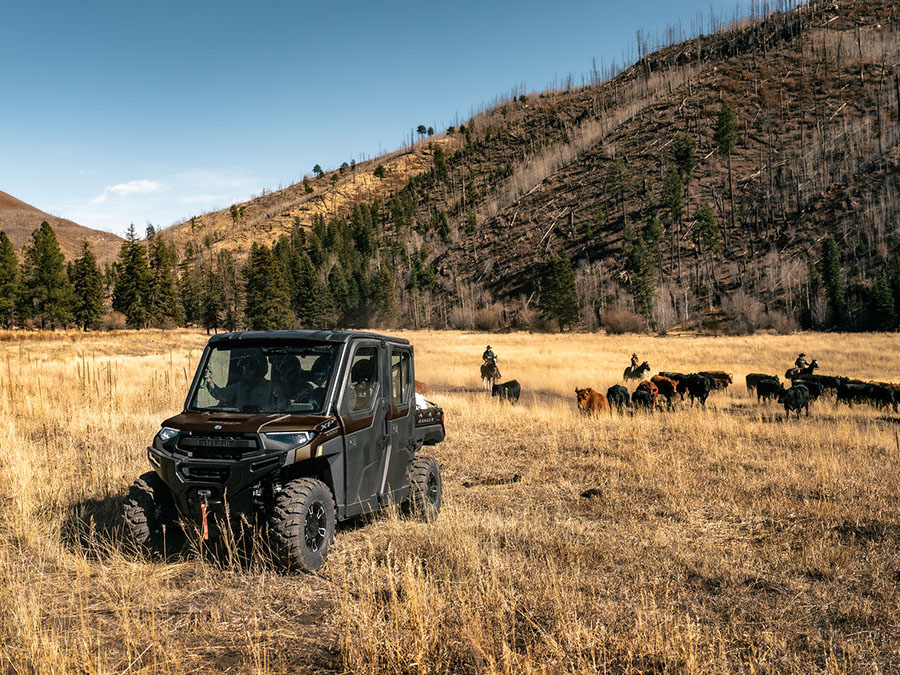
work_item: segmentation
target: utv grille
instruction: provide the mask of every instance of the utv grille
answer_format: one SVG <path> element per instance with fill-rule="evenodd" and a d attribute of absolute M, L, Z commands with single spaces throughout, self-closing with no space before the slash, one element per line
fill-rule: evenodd
<path fill-rule="evenodd" d="M 185 477 L 191 480 L 205 481 L 225 483 L 230 475 L 230 468 L 226 467 L 201 466 L 195 465 L 190 465 L 181 467 L 181 471 Z"/>
<path fill-rule="evenodd" d="M 240 460 L 244 455 L 256 453 L 258 449 L 258 443 L 256 437 L 202 435 L 204 436 L 183 436 L 178 439 L 177 449 L 193 458 L 217 460 Z"/>

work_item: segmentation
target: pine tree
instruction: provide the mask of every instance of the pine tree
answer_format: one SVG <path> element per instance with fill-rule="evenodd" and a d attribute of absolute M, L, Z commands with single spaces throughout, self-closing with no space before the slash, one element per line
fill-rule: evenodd
<path fill-rule="evenodd" d="M 821 272 L 824 286 L 827 294 L 832 315 L 832 324 L 837 325 L 842 324 L 846 318 L 846 293 L 843 281 L 841 277 L 840 258 L 840 249 L 832 237 L 828 236 L 823 239 L 822 244 Z"/>
<path fill-rule="evenodd" d="M 252 330 L 272 330 L 296 327 L 296 320 L 291 312 L 289 289 L 284 269 L 281 263 L 268 247 L 254 243 L 243 272 L 245 283 L 245 317 L 248 327 Z"/>
<path fill-rule="evenodd" d="M 178 287 L 176 269 L 176 258 L 174 248 L 163 241 L 154 232 L 153 236 L 148 236 L 149 276 L 149 288 L 148 303 L 149 321 L 157 326 L 180 325 L 184 323 L 184 314 L 178 300 Z"/>
<path fill-rule="evenodd" d="M 673 163 L 676 168 L 683 183 L 687 186 L 691 181 L 692 177 L 697 165 L 694 140 L 687 134 L 683 133 L 677 133 L 673 139 L 670 154 Z"/>
<path fill-rule="evenodd" d="M 19 266 L 13 245 L 5 232 L 0 232 L 0 326 L 9 327 L 14 324 L 17 297 L 19 293 Z"/>
<path fill-rule="evenodd" d="M 243 286 L 236 261 L 231 251 L 221 251 L 217 257 L 217 272 L 221 290 L 222 324 L 226 330 L 233 331 L 237 329 L 240 322 L 240 318 Z"/>
<path fill-rule="evenodd" d="M 151 280 L 145 247 L 136 235 L 133 223 L 129 228 L 121 248 L 116 266 L 115 284 L 112 302 L 113 309 L 123 313 L 129 326 L 143 329 L 148 323 L 150 314 L 148 307 L 151 288 Z"/>
<path fill-rule="evenodd" d="M 731 206 L 730 221 L 732 231 L 735 226 L 735 203 L 731 156 L 737 140 L 737 133 L 736 118 L 734 110 L 728 102 L 723 102 L 717 118 L 717 124 L 714 139 L 719 151 L 727 157 L 730 199 Z M 727 249 L 727 234 L 725 244 Z"/>
<path fill-rule="evenodd" d="M 394 327 L 399 319 L 399 309 L 396 295 L 395 278 L 393 273 L 388 265 L 382 263 L 373 280 L 373 300 L 377 324 L 386 327 Z"/>
<path fill-rule="evenodd" d="M 540 266 L 540 279 L 541 291 L 539 304 L 542 310 L 548 317 L 557 321 L 561 329 L 572 328 L 579 322 L 579 309 L 575 285 L 575 276 L 574 271 L 568 258 L 555 256 Z"/>
<path fill-rule="evenodd" d="M 872 329 L 889 331 L 897 329 L 897 316 L 895 304 L 895 299 L 889 275 L 883 271 L 873 285 L 871 292 L 871 311 Z"/>
<path fill-rule="evenodd" d="M 202 321 L 202 298 L 203 292 L 202 279 L 199 273 L 198 264 L 194 261 L 183 264 L 178 280 L 178 291 L 180 300 L 184 313 L 184 320 L 187 325 L 199 325 Z"/>
<path fill-rule="evenodd" d="M 640 235 L 636 231 L 630 223 L 625 226 L 625 271 L 627 272 L 631 291 L 637 309 L 644 317 L 649 317 L 653 308 L 653 301 L 656 291 L 656 262 L 651 245 Z"/>
<path fill-rule="evenodd" d="M 71 309 L 74 301 L 74 293 L 64 266 L 64 259 L 54 232 L 50 225 L 45 221 L 32 235 L 32 244 L 26 248 L 22 268 L 21 305 L 25 318 L 36 318 L 42 328 L 61 326 L 71 322 L 73 318 Z"/>
<path fill-rule="evenodd" d="M 449 169 L 444 150 L 441 145 L 435 145 L 433 157 L 434 171 L 436 179 L 440 181 L 446 181 L 449 174 Z"/>
<path fill-rule="evenodd" d="M 72 264 L 72 282 L 74 287 L 75 303 L 73 311 L 75 322 L 85 330 L 98 328 L 101 324 L 104 312 L 104 279 L 88 242 L 83 242 L 81 257 Z"/>
<path fill-rule="evenodd" d="M 221 323 L 222 303 L 222 296 L 221 279 L 211 263 L 203 268 L 202 275 L 201 316 L 203 325 L 208 335 L 211 330 L 217 331 Z"/>

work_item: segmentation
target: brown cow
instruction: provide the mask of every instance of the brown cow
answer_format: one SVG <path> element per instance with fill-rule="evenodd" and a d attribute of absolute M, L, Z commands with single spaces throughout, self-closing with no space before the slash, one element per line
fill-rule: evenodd
<path fill-rule="evenodd" d="M 428 394 L 428 388 L 427 384 L 423 382 L 418 380 L 414 380 L 415 392 L 424 396 Z"/>
<path fill-rule="evenodd" d="M 638 385 L 637 389 L 647 391 L 651 395 L 652 399 L 653 406 L 656 407 L 658 399 L 659 394 L 659 390 L 656 384 L 652 381 L 643 381 Z"/>
<path fill-rule="evenodd" d="M 658 375 L 656 375 L 651 378 L 651 382 L 656 385 L 659 394 L 665 397 L 667 401 L 667 407 L 671 409 L 674 404 L 674 399 L 677 394 L 677 383 L 670 378 Z"/>
<path fill-rule="evenodd" d="M 584 414 L 597 414 L 603 411 L 612 413 L 606 396 L 590 388 L 581 389 L 577 388 L 575 390 L 577 398 L 578 409 Z"/>
<path fill-rule="evenodd" d="M 697 374 L 707 377 L 710 381 L 713 389 L 727 389 L 730 384 L 733 383 L 733 378 L 732 374 L 721 371 L 702 371 Z"/>

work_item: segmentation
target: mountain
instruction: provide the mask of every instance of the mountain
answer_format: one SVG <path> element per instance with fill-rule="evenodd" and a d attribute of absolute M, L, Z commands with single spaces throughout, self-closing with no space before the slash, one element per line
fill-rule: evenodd
<path fill-rule="evenodd" d="M 297 227 L 309 232 L 316 217 L 351 219 L 355 203 L 372 204 L 381 237 L 373 265 L 389 262 L 400 304 L 414 323 L 471 325 L 479 312 L 501 316 L 500 323 L 515 324 L 550 294 L 547 262 L 559 257 L 572 262 L 582 322 L 590 329 L 613 307 L 643 312 L 657 323 L 695 324 L 726 312 L 759 322 L 762 315 L 815 326 L 867 327 L 876 282 L 891 289 L 900 313 L 900 239 L 898 203 L 900 179 L 900 29 L 893 1 L 848 0 L 841 2 L 815 2 L 721 26 L 715 32 L 651 49 L 639 42 L 640 60 L 604 82 L 508 98 L 463 123 L 393 154 L 309 181 L 312 194 L 301 183 L 180 225 L 167 232 L 193 256 L 201 245 L 247 253 L 251 242 L 270 243 Z M 336 250 L 317 256 L 322 281 L 340 259 Z M 823 269 L 822 250 L 834 240 L 839 262 L 834 270 Z M 716 130 L 732 110 L 731 141 L 723 144 Z M 421 268 L 428 268 L 427 283 L 421 283 Z M 384 178 L 373 174 L 382 165 Z"/>
<path fill-rule="evenodd" d="M 0 190 L 0 230 L 6 232 L 18 252 L 31 240 L 31 233 L 39 227 L 43 221 L 47 221 L 54 229 L 62 251 L 67 259 L 79 257 L 83 241 L 89 242 L 100 265 L 114 262 L 116 258 L 123 239 L 114 234 L 85 227 L 66 219 L 56 217 L 46 213 Z"/>

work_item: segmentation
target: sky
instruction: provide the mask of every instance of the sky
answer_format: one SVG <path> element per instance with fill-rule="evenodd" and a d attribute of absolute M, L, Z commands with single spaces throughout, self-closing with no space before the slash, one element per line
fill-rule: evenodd
<path fill-rule="evenodd" d="M 148 223 L 161 227 L 297 181 L 319 164 L 328 171 L 353 158 L 359 161 L 400 147 L 420 123 L 441 131 L 512 90 L 538 91 L 560 84 L 571 73 L 576 84 L 589 75 L 594 60 L 598 67 L 634 57 L 636 30 L 652 35 L 680 22 L 687 33 L 712 11 L 730 21 L 745 2 L 697 0 L 520 0 L 505 2 L 482 0 L 441 3 L 396 1 L 342 2 L 197 0 L 128 2 L 30 0 L 4 3 L 0 25 L 0 189 L 49 213 L 120 234 L 133 222 L 141 232 Z"/>

